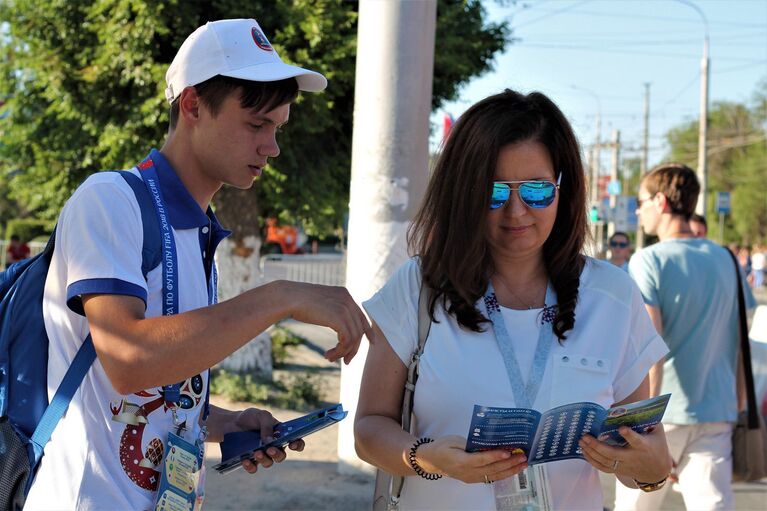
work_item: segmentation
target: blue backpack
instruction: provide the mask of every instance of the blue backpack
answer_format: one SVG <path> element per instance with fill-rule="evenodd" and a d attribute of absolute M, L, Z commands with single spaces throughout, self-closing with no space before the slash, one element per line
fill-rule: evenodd
<path fill-rule="evenodd" d="M 55 228 L 43 252 L 31 258 L 14 264 L 0 274 L 0 509 L 22 509 L 47 443 L 96 357 L 90 334 L 84 341 L 50 403 L 48 399 L 47 372 L 49 342 L 44 324 L 42 306 L 44 287 L 54 248 Z M 161 245 L 160 230 L 149 193 L 141 179 L 128 171 L 115 171 L 120 173 L 133 190 L 141 210 L 143 228 L 142 271 L 144 277 L 161 262 Z"/>

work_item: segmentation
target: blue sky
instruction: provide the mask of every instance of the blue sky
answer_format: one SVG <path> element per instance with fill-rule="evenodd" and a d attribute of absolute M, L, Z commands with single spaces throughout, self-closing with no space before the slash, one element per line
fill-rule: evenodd
<path fill-rule="evenodd" d="M 601 139 L 609 138 L 614 129 L 620 129 L 624 157 L 638 156 L 642 141 L 643 123 L 644 83 L 650 82 L 650 166 L 661 161 L 668 150 L 664 136 L 668 129 L 680 123 L 698 118 L 700 103 L 700 72 L 705 26 L 701 16 L 690 3 L 698 7 L 707 18 L 710 43 L 709 105 L 721 100 L 748 102 L 760 81 L 767 80 L 767 0 L 706 0 L 702 1 L 658 0 L 643 1 L 625 0 L 547 0 L 508 2 L 484 0 L 491 21 L 509 20 L 515 40 L 495 61 L 494 70 L 473 80 L 463 88 L 458 99 L 432 115 L 433 132 L 431 144 L 434 148 L 441 137 L 443 113 L 448 112 L 456 118 L 473 103 L 506 87 L 525 92 L 539 90 L 550 96 L 569 118 L 582 144 L 588 146 L 594 142 L 597 110 L 601 111 Z M 609 165 L 609 155 L 603 150 L 602 169 Z"/>

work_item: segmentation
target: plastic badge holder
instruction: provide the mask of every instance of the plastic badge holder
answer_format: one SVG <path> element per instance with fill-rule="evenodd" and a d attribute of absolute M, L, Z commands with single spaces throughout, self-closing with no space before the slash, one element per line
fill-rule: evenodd
<path fill-rule="evenodd" d="M 222 462 L 212 467 L 221 474 L 225 474 L 240 468 L 242 461 L 247 460 L 255 461 L 252 454 L 258 450 L 264 451 L 270 447 L 282 448 L 294 441 L 305 437 L 340 421 L 346 417 L 348 412 L 344 411 L 341 403 L 330 407 L 314 411 L 306 415 L 290 421 L 278 424 L 275 428 L 273 433 L 274 441 L 262 445 L 260 430 L 234 432 L 226 434 L 220 445 L 222 456 Z"/>

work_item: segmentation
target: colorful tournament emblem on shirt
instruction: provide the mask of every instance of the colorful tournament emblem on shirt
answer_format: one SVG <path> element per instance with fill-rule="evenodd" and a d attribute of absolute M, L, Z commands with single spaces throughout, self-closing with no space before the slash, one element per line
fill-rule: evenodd
<path fill-rule="evenodd" d="M 254 41 L 258 47 L 265 51 L 273 51 L 273 49 L 269 42 L 263 33 L 259 29 L 256 25 L 251 30 L 252 38 L 253 36 Z"/>

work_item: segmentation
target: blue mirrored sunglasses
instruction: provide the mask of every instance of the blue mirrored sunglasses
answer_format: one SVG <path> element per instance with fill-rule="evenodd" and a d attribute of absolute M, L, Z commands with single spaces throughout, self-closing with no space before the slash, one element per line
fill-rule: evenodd
<path fill-rule="evenodd" d="M 531 208 L 540 209 L 546 208 L 552 204 L 556 196 L 556 191 L 560 188 L 561 176 L 561 172 L 558 178 L 556 184 L 549 181 L 494 181 L 490 206 L 490 209 L 497 209 L 503 207 L 508 201 L 511 195 L 511 190 L 517 190 L 520 198 L 525 205 Z"/>

